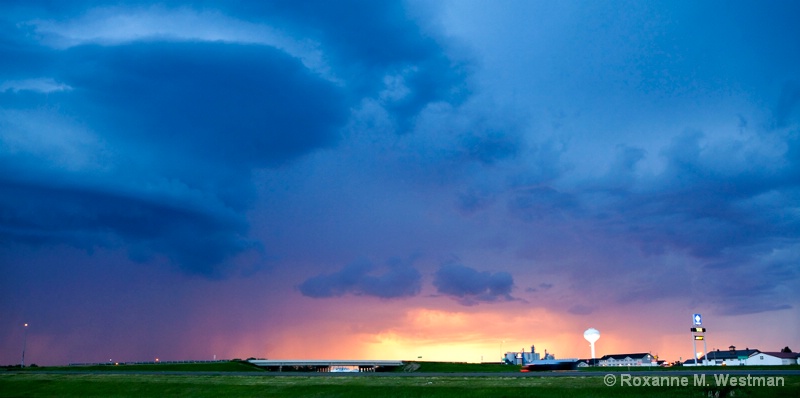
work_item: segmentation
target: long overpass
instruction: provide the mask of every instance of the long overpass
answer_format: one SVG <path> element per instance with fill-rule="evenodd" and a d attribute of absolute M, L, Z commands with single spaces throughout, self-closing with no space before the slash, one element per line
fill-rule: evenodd
<path fill-rule="evenodd" d="M 254 359 L 247 361 L 257 366 L 273 371 L 305 371 L 328 372 L 374 372 L 391 371 L 404 365 L 403 361 L 389 360 L 264 360 Z"/>

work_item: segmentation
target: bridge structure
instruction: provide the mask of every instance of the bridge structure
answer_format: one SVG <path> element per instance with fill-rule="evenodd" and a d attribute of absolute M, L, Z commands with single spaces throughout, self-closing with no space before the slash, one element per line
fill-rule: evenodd
<path fill-rule="evenodd" d="M 403 361 L 391 360 L 278 360 L 252 359 L 247 361 L 259 367 L 272 371 L 276 371 L 280 372 L 285 371 L 336 372 L 383 372 L 392 371 L 399 367 L 404 366 Z"/>

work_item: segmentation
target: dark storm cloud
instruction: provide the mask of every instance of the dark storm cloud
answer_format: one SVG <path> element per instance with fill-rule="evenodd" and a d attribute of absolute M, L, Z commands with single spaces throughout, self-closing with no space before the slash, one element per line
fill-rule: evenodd
<path fill-rule="evenodd" d="M 458 93 L 463 83 L 460 69 L 454 67 L 458 65 L 444 55 L 441 45 L 436 38 L 421 30 L 418 20 L 411 19 L 405 3 L 400 1 L 377 2 L 366 0 L 355 0 L 333 3 L 323 0 L 312 0 L 301 5 L 292 1 L 258 2 L 223 5 L 244 19 L 274 21 L 305 37 L 312 37 L 324 44 L 336 64 L 341 64 L 345 73 L 362 76 L 356 83 L 374 89 L 382 84 L 376 77 L 382 78 L 388 71 L 400 72 L 401 68 L 412 67 L 418 71 L 407 81 L 417 104 Z"/>
<path fill-rule="evenodd" d="M 0 200 L 0 208 L 6 209 L 0 217 L 0 234 L 6 244 L 14 241 L 41 246 L 66 244 L 89 251 L 97 247 L 126 247 L 131 258 L 137 261 L 148 261 L 159 255 L 163 255 L 189 273 L 212 277 L 226 276 L 222 265 L 231 257 L 249 250 L 260 252 L 261 244 L 246 239 L 246 223 L 234 213 L 213 203 L 204 203 L 188 193 L 171 197 L 144 197 L 121 192 L 109 192 L 106 187 L 101 189 L 71 186 L 64 187 L 40 186 L 2 181 L 0 187 L 4 193 Z"/>
<path fill-rule="evenodd" d="M 769 253 L 795 252 L 794 244 L 800 236 L 800 219 L 795 212 L 786 210 L 800 199 L 800 179 L 796 178 L 796 143 L 792 132 L 771 131 L 765 132 L 783 144 L 774 145 L 770 139 L 760 146 L 748 146 L 734 140 L 718 143 L 701 131 L 688 131 L 674 137 L 669 145 L 656 156 L 665 161 L 664 169 L 656 174 L 644 174 L 637 171 L 638 164 L 652 155 L 634 147 L 620 147 L 616 158 L 610 163 L 608 175 L 577 186 L 555 188 L 544 186 L 514 191 L 508 200 L 510 213 L 515 218 L 543 228 L 565 222 L 588 226 L 575 229 L 575 243 L 587 244 L 597 236 L 633 242 L 647 258 L 639 260 L 629 259 L 622 263 L 614 255 L 607 265 L 599 261 L 601 272 L 592 278 L 627 273 L 627 280 L 615 282 L 630 285 L 612 298 L 617 304 L 679 295 L 711 293 L 715 299 L 710 299 L 719 311 L 729 315 L 754 313 L 791 308 L 796 296 L 784 295 L 800 277 L 789 265 L 794 258 L 774 262 Z M 653 268 L 650 259 L 675 252 L 685 253 L 699 264 L 712 263 L 716 266 L 702 269 L 703 279 L 692 286 L 683 269 Z M 575 269 L 577 285 L 590 285 L 597 280 L 584 280 L 585 266 L 579 265 Z M 661 289 L 663 281 L 674 277 L 674 288 Z M 585 314 L 584 308 L 570 308 L 570 313 Z M 604 249 L 598 249 L 598 256 L 605 256 Z"/>
<path fill-rule="evenodd" d="M 606 178 L 599 183 L 604 190 L 622 190 L 629 189 L 635 181 L 635 174 L 637 165 L 641 161 L 646 158 L 646 152 L 642 149 L 623 145 L 619 145 L 616 149 L 616 155 L 610 166 Z"/>
<path fill-rule="evenodd" d="M 474 159 L 485 164 L 492 164 L 501 160 L 513 157 L 518 154 L 520 147 L 519 139 L 513 134 L 495 131 L 487 131 L 480 135 L 471 135 L 465 138 L 463 144 L 469 158 Z"/>
<path fill-rule="evenodd" d="M 538 286 L 534 287 L 528 287 L 524 290 L 527 292 L 532 293 L 540 291 L 540 289 L 544 291 L 544 290 L 548 290 L 553 288 L 555 284 L 549 283 L 540 283 Z"/>
<path fill-rule="evenodd" d="M 800 115 L 800 110 L 797 109 L 800 108 L 800 82 L 792 81 L 784 84 L 775 112 L 776 123 L 778 127 L 786 127 L 793 115 Z M 796 120 L 799 116 L 795 116 Z"/>
<path fill-rule="evenodd" d="M 254 169 L 281 167 L 318 149 L 335 147 L 354 107 L 367 98 L 378 102 L 399 125 L 407 126 L 429 102 L 460 99 L 463 75 L 431 36 L 423 33 L 398 2 L 307 3 L 281 2 L 204 2 L 201 6 L 130 1 L 104 4 L 96 2 L 7 3 L 0 7 L 0 57 L 15 61 L 0 63 L 0 126 L 4 131 L 0 148 L 0 187 L 5 188 L 0 210 L 4 241 L 48 245 L 65 243 L 90 250 L 94 247 L 123 247 L 139 262 L 165 256 L 188 272 L 211 276 L 225 275 L 226 263 L 240 255 L 263 249 L 248 238 L 249 226 L 244 213 L 252 208 L 256 192 L 251 180 Z M 222 37 L 214 41 L 181 34 L 179 26 L 166 34 L 146 18 L 181 15 L 203 16 L 205 11 L 226 23 L 240 23 L 236 29 L 267 27 L 300 42 L 315 42 L 325 65 L 311 67 L 291 49 Z M 391 297 L 408 295 L 413 289 L 415 274 L 394 270 L 381 277 L 370 277 L 380 293 L 363 286 L 360 293 Z M 112 18 L 120 14 L 138 21 L 117 31 Z M 81 23 L 112 30 L 83 33 Z M 388 282 L 408 279 L 401 291 Z M 203 201 L 199 207 L 181 200 Z"/>
<path fill-rule="evenodd" d="M 427 32 L 422 32 L 418 21 L 412 20 L 404 2 L 356 0 L 341 2 L 314 0 L 301 4 L 290 1 L 264 2 L 237 2 L 221 5 L 230 13 L 246 20 L 261 21 L 295 32 L 298 36 L 311 38 L 322 43 L 326 50 L 326 59 L 334 66 L 336 75 L 346 78 L 350 95 L 375 98 L 394 120 L 398 132 L 404 133 L 410 130 L 415 117 L 427 104 L 438 101 L 459 102 L 468 94 L 465 82 L 464 61 L 448 58 L 442 50 L 441 44 Z"/>
<path fill-rule="evenodd" d="M 143 190 L 167 189 L 161 180 L 173 181 L 196 196 L 207 196 L 231 213 L 248 208 L 254 194 L 247 180 L 250 168 L 275 165 L 336 141 L 336 128 L 344 122 L 347 112 L 339 92 L 304 69 L 299 62 L 271 48 L 212 43 L 140 43 L 113 47 L 86 46 L 70 49 L 59 55 L 61 66 L 48 81 L 70 87 L 63 93 L 38 93 L 27 90 L 7 90 L 0 95 L 7 108 L 23 113 L 33 108 L 58 109 L 62 114 L 103 134 L 103 139 L 119 157 L 112 159 L 119 171 L 116 181 L 108 177 L 98 181 L 94 173 L 66 173 L 31 156 L 15 155 L 0 163 L 5 175 L 0 181 L 7 189 L 3 206 L 6 239 L 28 241 L 31 234 L 41 235 L 40 244 L 70 243 L 80 247 L 107 246 L 119 240 L 137 261 L 149 260 L 160 253 L 189 272 L 210 276 L 218 274 L 225 260 L 258 246 L 246 240 L 247 226 L 242 215 L 227 215 L 221 220 L 206 208 L 182 208 L 190 203 L 158 203 L 171 195 L 168 191 L 142 200 Z M 36 189 L 14 189 L 10 177 L 16 180 L 38 169 Z M 0 122 L 9 129 L 20 128 L 11 122 Z M 151 164 L 142 164 L 141 159 L 149 159 Z M 26 218 L 29 212 L 37 216 L 32 219 Z M 147 174 L 131 178 L 136 172 Z"/>
<path fill-rule="evenodd" d="M 626 293 L 593 291 L 593 295 L 617 304 L 642 300 L 681 299 L 709 288 L 696 280 L 690 265 L 675 265 L 652 260 L 679 256 L 694 264 L 732 260 L 737 256 L 754 256 L 743 270 L 741 285 L 747 287 L 744 270 L 767 269 L 764 248 L 794 253 L 800 233 L 800 221 L 795 210 L 800 190 L 796 69 L 798 52 L 785 51 L 798 45 L 786 32 L 796 32 L 782 11 L 779 20 L 773 17 L 784 7 L 758 8 L 759 18 L 741 10 L 700 27 L 715 37 L 698 39 L 683 23 L 715 13 L 708 7 L 611 8 L 600 4 L 574 12 L 586 19 L 552 34 L 553 40 L 577 39 L 554 51 L 560 58 L 531 57 L 519 80 L 487 78 L 491 83 L 506 83 L 516 99 L 523 85 L 533 92 L 551 86 L 545 99 L 531 98 L 531 109 L 542 108 L 522 140 L 515 140 L 515 130 L 485 129 L 477 117 L 469 125 L 483 132 L 461 141 L 464 157 L 484 167 L 462 185 L 452 200 L 462 216 L 489 215 L 496 204 L 514 221 L 523 221 L 519 235 L 531 234 L 529 245 L 562 272 L 573 273 L 573 281 L 583 281 L 588 273 L 599 280 L 625 274 L 625 280 L 605 282 L 625 286 Z M 718 296 L 730 299 L 725 311 L 769 311 L 782 308 L 788 302 L 772 305 L 774 293 L 790 290 L 799 277 L 791 274 L 755 290 L 757 298 L 734 297 L 721 288 Z M 529 47 L 547 53 L 549 43 L 528 43 L 514 47 L 513 43 L 486 40 L 485 50 L 503 58 L 493 71 L 504 71 Z M 756 27 L 763 20 L 777 21 L 765 29 L 752 29 L 737 52 L 707 50 L 724 41 L 716 41 L 746 21 Z M 768 83 L 749 72 L 760 62 L 768 62 L 777 75 Z M 759 86 L 756 97 L 749 93 L 741 102 L 729 102 L 730 90 Z M 499 164 L 516 164 L 523 170 L 509 175 L 490 171 Z M 577 260 L 568 267 L 570 255 L 583 253 L 593 261 Z M 614 18 L 598 18 L 595 9 L 614 14 Z M 625 98 L 623 106 L 613 105 L 617 95 Z M 493 175 L 493 184 L 485 184 L 487 174 Z M 559 92 L 572 93 L 558 102 Z M 676 283 L 664 290 L 664 280 Z M 652 120 L 637 121 L 638 113 Z M 766 104 L 774 105 L 774 109 L 758 109 Z M 552 130 L 542 127 L 552 120 Z M 704 100 L 717 104 L 706 108 Z M 618 46 L 621 37 L 631 38 Z M 620 119 L 632 125 L 617 125 Z M 757 96 L 761 104 L 750 104 Z"/>
<path fill-rule="evenodd" d="M 539 219 L 550 218 L 562 219 L 566 216 L 572 216 L 580 210 L 575 197 L 571 194 L 567 192 L 562 192 L 550 187 L 544 186 L 540 187 L 526 188 L 521 189 L 514 193 L 514 199 L 510 200 L 509 207 L 510 211 L 516 218 L 526 221 L 531 221 Z"/>
<path fill-rule="evenodd" d="M 36 76 L 51 68 L 49 63 L 53 60 L 52 52 L 42 47 L 26 32 L 21 32 L 21 28 L 12 22 L 7 20 L 0 20 L 0 55 L 3 59 L 10 60 L 13 58 L 14 62 L 6 62 L 0 63 L 0 74 L 2 74 L 0 81 L 24 78 L 28 78 L 32 75 Z"/>
<path fill-rule="evenodd" d="M 794 177 L 791 141 L 787 141 L 789 146 L 782 145 L 773 153 L 759 153 L 746 149 L 740 143 L 712 148 L 699 143 L 705 136 L 701 133 L 689 133 L 676 138 L 673 143 L 663 154 L 669 161 L 667 169 L 653 191 L 636 199 L 640 201 L 634 208 L 643 210 L 642 217 L 647 215 L 676 216 L 687 226 L 698 228 L 686 232 L 698 234 L 690 238 L 696 243 L 682 242 L 699 255 L 719 253 L 722 249 L 740 245 L 749 245 L 777 237 L 795 237 L 800 233 L 797 229 L 799 219 L 782 214 L 783 201 L 794 197 L 800 184 Z M 714 233 L 704 237 L 700 236 L 705 228 L 712 228 Z"/>
<path fill-rule="evenodd" d="M 462 206 L 471 209 L 482 203 L 481 197 L 502 198 L 494 200 L 505 205 L 511 218 L 531 225 L 529 231 L 539 239 L 564 245 L 561 249 L 532 241 L 532 246 L 555 264 L 565 264 L 573 253 L 584 250 L 591 253 L 592 261 L 585 264 L 578 260 L 566 268 L 576 286 L 591 286 L 604 278 L 621 288 L 611 293 L 589 287 L 590 296 L 620 304 L 659 299 L 681 299 L 692 296 L 728 315 L 747 314 L 795 308 L 798 297 L 791 288 L 800 278 L 797 273 L 788 272 L 770 259 L 771 253 L 796 253 L 800 227 L 796 204 L 800 202 L 800 149 L 797 126 L 800 121 L 796 79 L 778 80 L 771 84 L 764 103 L 773 105 L 773 109 L 765 109 L 760 120 L 748 113 L 745 117 L 732 110 L 711 112 L 721 114 L 719 122 L 678 123 L 677 131 L 666 134 L 658 128 L 644 127 L 635 133 L 646 139 L 629 136 L 604 147 L 605 151 L 589 151 L 585 157 L 570 155 L 575 142 L 568 142 L 565 149 L 552 159 L 552 178 L 541 178 L 540 169 L 532 168 L 517 179 L 531 184 L 513 182 L 507 185 L 503 194 L 462 196 Z M 685 255 L 688 265 L 662 264 L 653 260 Z M 697 266 L 708 263 L 728 264 L 725 272 L 717 272 Z M 595 126 L 586 127 L 586 136 L 574 135 L 576 142 L 595 134 Z M 623 281 L 613 277 L 621 274 L 627 275 Z M 705 295 L 712 290 L 714 299 Z"/>
<path fill-rule="evenodd" d="M 227 168 L 239 163 L 246 168 L 273 164 L 333 143 L 336 139 L 336 128 L 343 123 L 347 110 L 341 91 L 309 71 L 297 60 L 278 50 L 263 46 L 220 43 L 149 42 L 116 46 L 109 48 L 91 45 L 69 49 L 64 56 L 71 68 L 62 73 L 63 81 L 74 87 L 77 96 L 62 106 L 83 117 L 97 129 L 153 142 L 167 151 L 163 156 L 188 152 L 202 159 L 222 161 Z"/>
<path fill-rule="evenodd" d="M 439 268 L 434 277 L 433 283 L 439 293 L 453 297 L 463 305 L 473 305 L 483 302 L 509 301 L 515 299 L 510 295 L 514 285 L 512 274 L 505 272 L 492 273 L 487 271 L 481 272 L 469 267 L 457 264 L 448 264 Z"/>
<path fill-rule="evenodd" d="M 756 250 L 749 250 L 749 253 L 742 251 L 736 251 L 735 255 L 717 262 L 711 262 L 704 266 L 704 273 L 707 277 L 703 281 L 702 290 L 709 294 L 711 303 L 721 314 L 730 315 L 749 314 L 793 308 L 797 305 L 797 297 L 790 292 L 800 277 L 800 270 L 797 266 L 800 256 L 788 250 L 773 251 L 755 256 Z"/>
<path fill-rule="evenodd" d="M 369 262 L 359 261 L 348 265 L 337 272 L 315 276 L 308 279 L 298 286 L 303 295 L 314 298 L 340 297 L 346 295 L 371 296 L 388 299 L 414 296 L 418 294 L 421 288 L 421 273 L 409 263 L 401 262 L 390 263 L 387 270 L 381 274 L 375 275 L 375 271 L 381 269 Z"/>
<path fill-rule="evenodd" d="M 794 196 L 791 192 L 800 187 L 800 183 L 791 181 L 790 160 L 787 151 L 773 158 L 750 152 L 734 144 L 729 147 L 708 148 L 701 145 L 702 133 L 693 132 L 677 137 L 663 155 L 668 159 L 668 166 L 660 178 L 650 182 L 650 190 L 635 195 L 631 194 L 620 204 L 619 209 L 627 214 L 632 232 L 636 231 L 645 241 L 670 244 L 687 249 L 697 256 L 718 256 L 726 249 L 743 245 L 751 245 L 777 237 L 798 237 L 798 220 L 793 217 L 787 219 L 775 200 L 785 195 Z M 767 199 L 766 194 L 777 194 L 775 198 Z"/>

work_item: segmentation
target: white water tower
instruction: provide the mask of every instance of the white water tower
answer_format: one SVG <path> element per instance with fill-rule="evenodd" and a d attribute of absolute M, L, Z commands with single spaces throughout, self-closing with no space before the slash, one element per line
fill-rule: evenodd
<path fill-rule="evenodd" d="M 600 337 L 600 333 L 597 329 L 589 328 L 584 333 L 584 338 L 590 343 L 591 349 L 591 358 L 594 359 L 595 357 L 595 343 Z"/>

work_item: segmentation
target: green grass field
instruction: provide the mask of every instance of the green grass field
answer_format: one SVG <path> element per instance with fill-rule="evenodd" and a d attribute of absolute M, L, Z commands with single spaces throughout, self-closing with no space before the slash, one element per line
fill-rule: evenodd
<path fill-rule="evenodd" d="M 76 366 L 26 368 L 24 372 L 60 371 L 81 372 L 79 371 L 96 372 L 100 371 L 117 372 L 134 371 L 132 372 L 151 371 L 176 372 L 262 372 L 264 371 L 246 362 L 234 361 L 221 361 L 219 362 L 197 363 L 170 363 L 148 364 L 114 365 Z"/>
<path fill-rule="evenodd" d="M 734 371 L 761 370 L 775 370 L 775 366 L 731 366 L 727 367 L 719 366 L 692 366 L 658 367 L 637 366 L 629 367 L 622 366 L 618 367 L 592 367 L 578 368 L 581 371 L 624 372 L 651 371 L 653 370 L 668 371 L 713 371 L 718 372 L 727 370 Z M 800 370 L 800 365 L 788 365 L 779 367 L 784 370 Z"/>
<path fill-rule="evenodd" d="M 74 374 L 20 373 L 14 374 L 0 374 L 0 397 L 157 397 L 170 396 L 207 397 L 229 396 L 240 397 L 495 397 L 708 397 L 708 392 L 719 390 L 715 388 L 684 387 L 605 387 L 602 377 L 416 377 L 384 376 L 380 377 L 358 376 L 233 376 L 106 374 L 100 373 Z M 734 397 L 796 397 L 800 395 L 800 377 L 787 375 L 784 387 L 744 387 L 735 389 Z"/>
<path fill-rule="evenodd" d="M 514 365 L 490 364 L 468 363 L 434 362 L 415 361 L 410 363 L 418 364 L 420 366 L 414 371 L 420 373 L 496 373 L 519 372 L 522 366 Z M 404 371 L 401 367 L 398 371 Z"/>
<path fill-rule="evenodd" d="M 0 372 L 0 397 L 161 397 L 165 396 L 210 397 L 226 396 L 241 397 L 515 397 L 709 397 L 709 392 L 724 391 L 724 396 L 745 397 L 800 397 L 800 376 L 783 376 L 784 385 L 776 387 L 750 387 L 718 388 L 710 375 L 708 387 L 694 387 L 691 378 L 688 386 L 659 387 L 605 386 L 603 376 L 587 376 L 577 372 L 575 376 L 551 377 L 505 375 L 474 377 L 427 375 L 423 372 L 492 372 L 488 367 L 510 368 L 497 365 L 453 364 L 430 362 L 420 362 L 421 376 L 407 377 L 392 374 L 350 375 L 305 375 L 297 373 L 288 376 L 256 369 L 246 363 L 234 362 L 196 364 L 167 364 L 45 368 Z M 54 373 L 67 370 L 70 374 Z M 186 372 L 179 374 L 171 374 L 167 372 Z M 252 375 L 240 374 L 250 371 Z"/>

